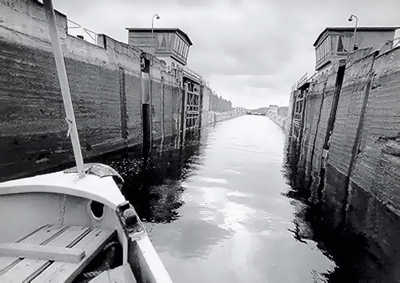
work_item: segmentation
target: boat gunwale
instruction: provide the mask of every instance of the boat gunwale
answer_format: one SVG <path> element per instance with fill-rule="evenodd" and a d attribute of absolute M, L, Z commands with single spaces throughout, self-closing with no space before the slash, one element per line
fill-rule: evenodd
<path fill-rule="evenodd" d="M 52 173 L 37 176 L 14 180 L 0 183 L 0 196 L 16 194 L 35 193 L 49 193 L 70 195 L 92 200 L 99 202 L 109 207 L 115 211 L 117 206 L 127 201 L 126 200 L 115 183 L 111 176 L 101 177 L 93 175 L 87 175 L 83 178 L 79 178 L 77 173 L 72 173 L 66 174 L 62 171 L 58 172 Z"/>

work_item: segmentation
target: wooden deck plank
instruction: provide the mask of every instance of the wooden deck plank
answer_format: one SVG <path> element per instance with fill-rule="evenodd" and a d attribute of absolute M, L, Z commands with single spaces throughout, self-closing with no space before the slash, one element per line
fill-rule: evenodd
<path fill-rule="evenodd" d="M 7 272 L 0 276 L 0 282 L 6 282 L 13 283 L 22 282 L 26 279 L 29 283 L 29 277 L 35 277 L 36 272 L 50 263 L 48 260 L 24 259 Z M 90 228 L 75 226 L 71 226 L 62 233 L 56 237 L 46 244 L 47 246 L 60 247 L 58 246 L 66 247 L 78 237 Z"/>
<path fill-rule="evenodd" d="M 0 245 L 0 254 L 2 255 L 20 258 L 21 257 L 32 259 L 37 259 L 59 261 L 77 263 L 85 256 L 85 252 L 82 250 L 74 248 L 55 247 L 44 245 L 35 245 L 23 243 L 5 243 Z"/>
<path fill-rule="evenodd" d="M 87 265 L 103 248 L 107 243 L 112 236 L 114 232 L 110 230 L 108 231 L 101 230 L 100 228 L 96 228 L 91 231 L 87 236 L 77 243 L 74 247 L 85 251 L 86 257 L 82 261 L 77 264 L 73 263 L 57 262 L 54 263 L 36 278 L 31 283 L 39 283 L 51 282 L 55 283 L 62 282 L 72 282 L 82 271 Z"/>
<path fill-rule="evenodd" d="M 26 241 L 26 240 L 35 241 L 35 236 L 38 235 L 42 235 L 40 234 L 50 229 L 54 228 L 54 225 L 51 225 L 50 224 L 42 226 L 28 234 L 21 237 L 14 241 L 16 243 L 18 243 Z"/>
<path fill-rule="evenodd" d="M 17 240 L 14 242 L 22 243 L 37 244 L 41 244 L 43 243 L 58 233 L 64 228 L 51 225 L 47 225 L 42 227 L 38 230 L 34 231 L 35 233 L 31 233 L 27 235 L 28 237 L 24 236 L 24 237 Z M 17 260 L 15 257 L 0 257 L 0 276 L 4 273 L 5 269 L 11 264 Z"/>

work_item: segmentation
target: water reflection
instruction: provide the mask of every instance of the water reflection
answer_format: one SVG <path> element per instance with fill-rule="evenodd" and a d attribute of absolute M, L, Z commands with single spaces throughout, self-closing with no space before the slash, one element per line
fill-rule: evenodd
<path fill-rule="evenodd" d="M 121 172 L 126 181 L 123 191 L 125 195 L 134 205 L 146 225 L 152 241 L 174 282 L 324 282 L 336 267 L 328 250 L 315 240 L 315 233 L 308 219 L 308 208 L 302 199 L 292 197 L 298 193 L 290 187 L 286 178 L 290 171 L 283 169 L 285 136 L 281 129 L 264 116 L 245 116 L 220 123 L 185 141 L 185 147 L 165 149 L 148 160 L 142 160 L 132 153 L 125 153 L 102 160 Z"/>
<path fill-rule="evenodd" d="M 159 223 L 169 223 L 179 218 L 179 214 L 178 210 L 184 203 L 182 196 L 185 189 L 181 184 L 181 181 L 188 177 L 197 163 L 200 148 L 199 135 L 195 133 L 188 137 L 184 147 L 180 147 L 177 149 L 164 147 L 162 152 L 159 148 L 154 150 L 150 158 L 145 159 L 140 156 L 140 149 L 136 148 L 125 150 L 100 157 L 96 161 L 108 164 L 117 170 L 125 180 L 122 192 L 127 199 L 132 203 L 143 221 Z"/>

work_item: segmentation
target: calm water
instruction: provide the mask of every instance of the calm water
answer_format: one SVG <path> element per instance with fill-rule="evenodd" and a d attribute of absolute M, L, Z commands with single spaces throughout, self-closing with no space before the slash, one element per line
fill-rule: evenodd
<path fill-rule="evenodd" d="M 285 136 L 282 130 L 265 116 L 244 116 L 220 123 L 189 140 L 184 148 L 169 150 L 155 157 L 147 164 L 133 155 L 114 156 L 109 163 L 121 172 L 126 180 L 125 194 L 135 206 L 140 216 L 144 221 L 152 241 L 174 282 L 325 282 L 325 275 L 333 271 L 336 266 L 327 253 L 320 249 L 316 242 L 307 239 L 313 233 L 302 215 L 306 206 L 302 202 L 285 196 L 291 189 L 285 177 L 284 164 L 284 152 Z"/>
<path fill-rule="evenodd" d="M 233 120 L 226 121 L 209 130 L 207 136 L 201 143 L 199 153 L 193 156 L 189 175 L 178 182 L 184 191 L 181 197 L 184 204 L 179 209 L 179 218 L 172 223 L 148 225 L 151 238 L 174 282 L 310 282 L 323 278 L 322 273 L 329 272 L 336 265 L 324 255 L 316 246 L 315 242 L 309 241 L 301 242 L 295 238 L 296 223 L 297 219 L 295 214 L 301 204 L 293 201 L 282 195 L 290 190 L 282 173 L 284 154 L 284 134 L 281 129 L 264 116 L 244 116 Z"/>

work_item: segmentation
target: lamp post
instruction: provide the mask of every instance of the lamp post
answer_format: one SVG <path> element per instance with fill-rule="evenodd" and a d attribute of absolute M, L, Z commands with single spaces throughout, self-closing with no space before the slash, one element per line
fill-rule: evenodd
<path fill-rule="evenodd" d="M 152 18 L 151 36 L 153 41 L 154 41 L 154 55 L 155 57 L 156 47 L 156 46 L 154 38 L 154 18 L 159 19 L 160 19 L 160 16 L 158 14 L 154 14 Z"/>
<path fill-rule="evenodd" d="M 353 36 L 353 50 L 356 50 L 357 49 L 356 44 L 356 36 L 358 21 L 358 17 L 355 15 L 353 14 L 352 13 L 348 19 L 349 23 L 350 22 L 355 18 L 355 26 Z"/>

